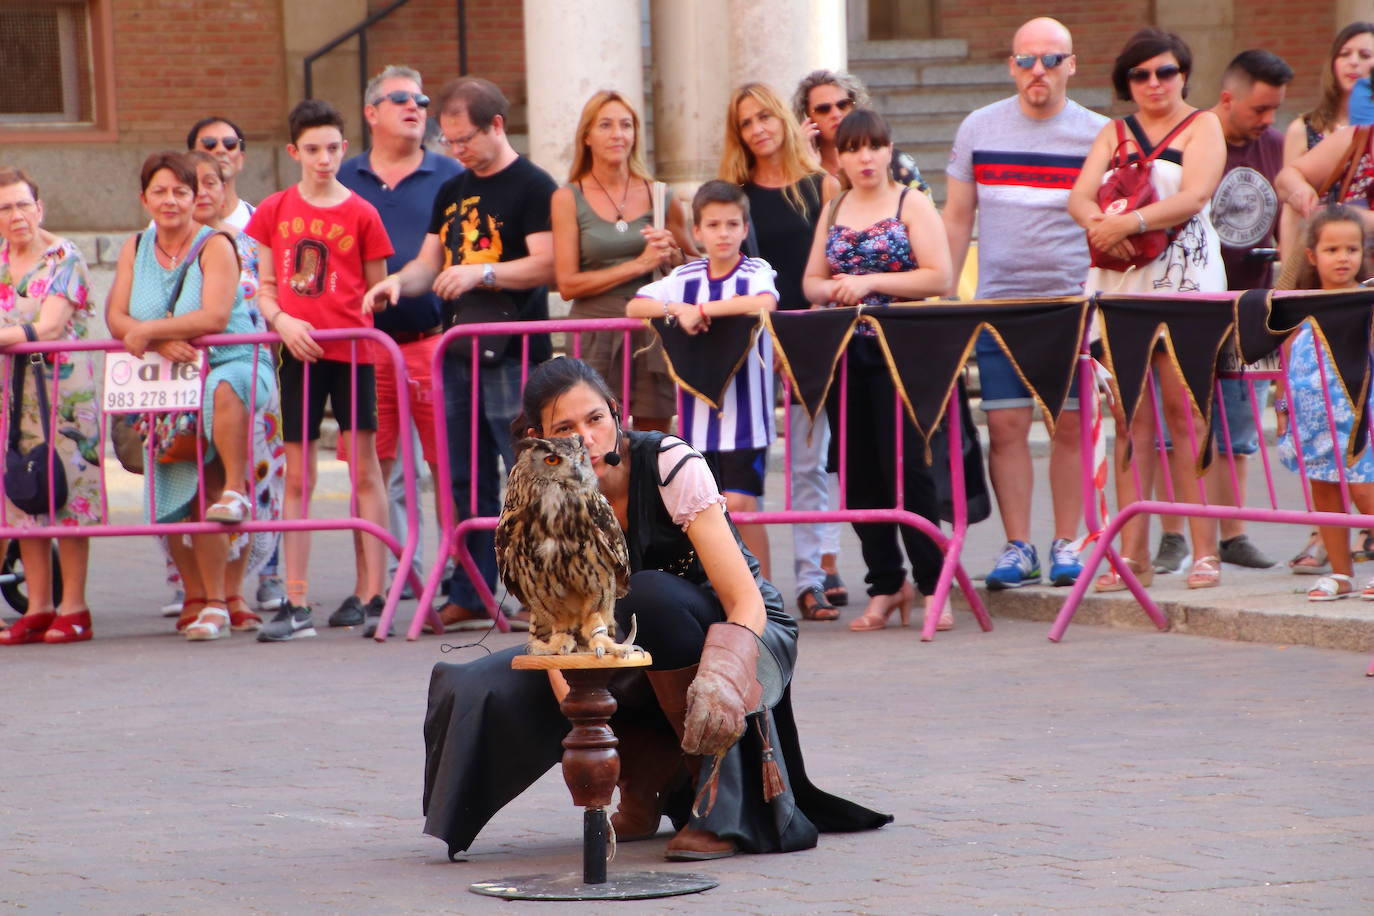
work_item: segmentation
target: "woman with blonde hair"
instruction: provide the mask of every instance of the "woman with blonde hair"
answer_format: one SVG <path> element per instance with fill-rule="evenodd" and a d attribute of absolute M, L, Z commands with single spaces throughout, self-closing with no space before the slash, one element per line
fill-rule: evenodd
<path fill-rule="evenodd" d="M 683 249 L 695 253 L 680 207 L 665 186 L 654 182 L 643 161 L 641 119 L 627 99 L 615 90 L 600 90 L 588 100 L 579 118 L 568 184 L 555 192 L 550 203 L 554 240 L 555 277 L 561 297 L 571 301 L 570 317 L 579 319 L 624 318 L 629 299 L 652 279 L 652 273 L 684 263 Z M 676 412 L 676 391 L 660 349 L 653 346 L 648 330 L 631 334 L 632 361 L 629 409 L 635 429 L 667 431 Z M 582 334 L 581 357 L 606 378 L 617 392 L 622 391 L 624 334 L 618 331 Z"/>
<path fill-rule="evenodd" d="M 726 118 L 720 178 L 742 186 L 750 202 L 753 254 L 767 261 L 775 270 L 780 309 L 800 310 L 811 307 L 801 288 L 806 261 L 823 199 L 838 193 L 839 183 L 823 171 L 795 118 L 770 86 L 755 82 L 743 85 L 732 93 Z M 836 568 L 839 545 L 839 525 L 833 523 L 792 525 L 797 609 L 806 620 L 833 621 L 840 617 L 836 605 L 847 604 L 848 594 Z M 827 510 L 830 504 L 830 485 L 826 467 L 830 433 L 828 420 L 823 416 L 814 423 L 802 404 L 793 403 L 789 411 L 792 506 L 803 511 Z M 757 552 L 768 547 L 767 536 L 757 537 L 748 545 Z M 767 556 L 759 556 L 768 570 Z"/>

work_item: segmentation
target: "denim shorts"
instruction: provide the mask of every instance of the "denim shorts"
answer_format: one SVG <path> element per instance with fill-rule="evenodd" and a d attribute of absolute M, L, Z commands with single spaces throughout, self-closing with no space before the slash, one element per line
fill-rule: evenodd
<path fill-rule="evenodd" d="M 975 347 L 981 390 L 981 406 L 984 411 L 1022 407 L 1032 407 L 1035 403 L 1031 393 L 1022 382 L 1011 362 L 989 331 L 983 330 L 979 334 Z M 1062 409 L 1076 411 L 1078 407 L 1077 388 L 1077 377 L 1076 372 L 1074 385 Z"/>

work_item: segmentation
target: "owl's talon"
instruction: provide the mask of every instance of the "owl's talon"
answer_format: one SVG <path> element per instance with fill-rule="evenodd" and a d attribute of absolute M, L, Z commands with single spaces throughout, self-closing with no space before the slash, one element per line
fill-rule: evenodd
<path fill-rule="evenodd" d="M 595 656 L 599 659 L 605 656 L 605 648 L 602 646 L 597 646 L 595 649 Z"/>

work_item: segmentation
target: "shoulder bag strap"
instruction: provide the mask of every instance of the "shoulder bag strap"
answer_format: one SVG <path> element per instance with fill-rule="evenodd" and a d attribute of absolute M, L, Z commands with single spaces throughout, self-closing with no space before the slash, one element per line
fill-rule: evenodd
<path fill-rule="evenodd" d="M 1168 147 L 1170 142 L 1174 139 L 1201 113 L 1200 109 L 1193 111 L 1183 119 L 1162 138 L 1153 148 L 1149 155 L 1144 157 L 1145 162 L 1152 161 L 1164 152 Z"/>
<path fill-rule="evenodd" d="M 830 202 L 827 215 L 826 228 L 829 229 L 833 227 L 836 221 L 838 206 L 847 194 L 849 190 L 843 190 Z"/>
<path fill-rule="evenodd" d="M 1357 128 L 1352 134 L 1351 141 L 1344 155 L 1321 184 L 1315 188 L 1319 199 L 1325 199 L 1332 189 L 1352 167 L 1351 163 L 1358 163 L 1362 150 L 1360 144 L 1362 139 L 1368 140 L 1361 137 L 1361 128 Z"/>
<path fill-rule="evenodd" d="M 23 390 L 26 366 L 32 364 L 34 368 L 39 406 L 40 421 L 45 441 L 51 441 L 49 411 L 41 354 L 21 354 L 13 356 L 12 388 L 9 421 L 10 425 L 8 439 L 10 451 L 18 448 L 22 435 L 21 422 Z M 27 323 L 22 326 L 27 342 L 37 342 L 37 336 L 32 325 Z"/>
<path fill-rule="evenodd" d="M 174 312 L 175 305 L 184 287 L 186 275 L 191 264 L 196 262 L 206 243 L 216 235 L 221 235 L 227 238 L 233 246 L 233 239 L 225 232 L 217 230 L 205 235 L 194 243 L 178 271 L 174 285 L 165 309 L 167 315 L 171 316 Z M 237 250 L 235 246 L 236 258 L 237 260 Z"/>
<path fill-rule="evenodd" d="M 1343 202 L 1358 169 L 1359 164 L 1363 158 L 1370 141 L 1371 125 L 1362 125 L 1357 127 L 1351 144 L 1347 167 L 1340 185 L 1337 202 Z"/>

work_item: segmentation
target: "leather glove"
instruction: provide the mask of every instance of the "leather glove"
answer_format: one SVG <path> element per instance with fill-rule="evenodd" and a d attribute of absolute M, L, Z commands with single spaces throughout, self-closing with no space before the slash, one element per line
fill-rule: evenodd
<path fill-rule="evenodd" d="M 763 689 L 756 674 L 760 640 L 752 631 L 740 624 L 718 623 L 709 626 L 696 677 L 688 689 L 682 748 L 686 753 L 709 756 L 723 754 L 741 737 L 745 729 L 745 717 L 760 707 Z"/>

